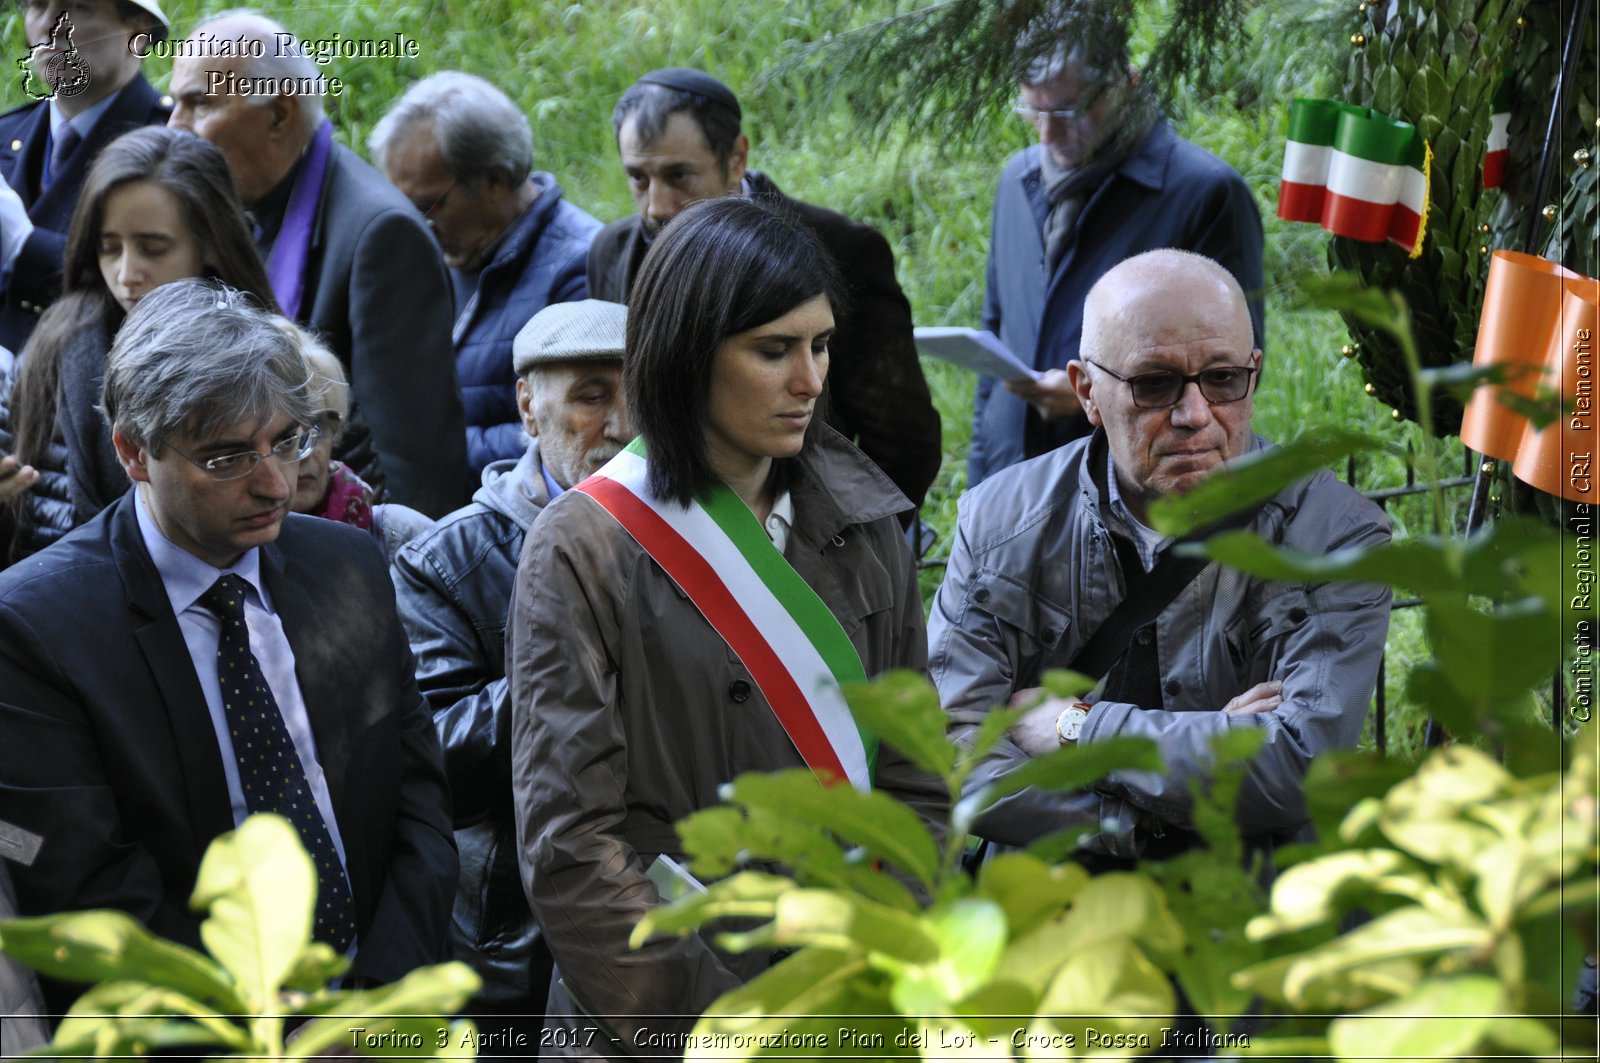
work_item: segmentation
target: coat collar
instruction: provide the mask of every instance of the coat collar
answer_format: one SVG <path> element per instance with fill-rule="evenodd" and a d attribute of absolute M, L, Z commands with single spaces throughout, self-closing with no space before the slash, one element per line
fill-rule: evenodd
<path fill-rule="evenodd" d="M 524 261 L 530 249 L 542 236 L 564 195 L 562 188 L 553 176 L 546 172 L 535 172 L 529 176 L 537 190 L 536 198 L 513 223 L 503 236 L 496 254 L 483 271 L 485 276 L 513 264 L 518 264 Z"/>
<path fill-rule="evenodd" d="M 882 471 L 836 431 L 826 425 L 818 425 L 812 447 L 798 458 L 801 474 L 791 487 L 795 503 L 795 531 L 819 538 L 833 537 L 850 525 L 865 524 L 912 509 L 911 504 Z"/>

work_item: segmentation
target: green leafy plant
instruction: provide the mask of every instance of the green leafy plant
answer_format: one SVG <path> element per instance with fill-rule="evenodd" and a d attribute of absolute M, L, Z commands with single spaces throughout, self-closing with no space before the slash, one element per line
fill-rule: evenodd
<path fill-rule="evenodd" d="M 480 985 L 477 974 L 455 962 L 415 970 L 399 982 L 371 990 L 337 991 L 325 987 L 347 969 L 349 961 L 324 943 L 311 941 L 316 884 L 315 869 L 292 826 L 280 816 L 259 813 L 211 843 L 202 861 L 191 905 L 208 913 L 199 931 L 210 956 L 154 935 L 126 913 L 104 909 L 0 922 L 0 950 L 52 978 L 94 984 L 74 1004 L 50 1043 L 34 1053 L 72 1060 L 137 1055 L 158 1051 L 268 1058 L 310 1058 L 338 1049 L 418 1058 L 473 1055 L 477 1038 L 470 1022 L 447 1023 L 438 1016 L 454 1014 Z M 303 1023 L 287 1039 L 284 1032 L 291 1022 Z"/>
<path fill-rule="evenodd" d="M 1569 770 L 1520 780 L 1481 752 L 1461 746 L 1440 750 L 1383 797 L 1365 797 L 1351 809 L 1339 829 L 1340 850 L 1299 864 L 1285 872 L 1273 890 L 1271 911 L 1250 921 L 1249 937 L 1267 941 L 1317 928 L 1329 932 L 1346 913 L 1359 909 L 1373 916 L 1354 930 L 1253 966 L 1234 977 L 1236 986 L 1293 1012 L 1346 1014 L 1322 1023 L 1321 1046 L 1297 1039 L 1294 1050 L 1346 1059 L 1524 1055 L 1592 1058 L 1596 1046 L 1593 1022 L 1560 1023 L 1584 954 L 1594 952 L 1597 885 L 1597 733 L 1592 727 L 1578 740 Z"/>
<path fill-rule="evenodd" d="M 1213 786 L 1198 793 L 1197 824 L 1218 852 L 1170 862 L 1158 870 L 1091 875 L 1079 865 L 1051 863 L 1078 841 L 1078 830 L 993 857 L 971 875 L 961 867 L 970 825 L 993 802 L 1028 785 L 1075 790 L 1118 770 L 1161 771 L 1161 758 L 1148 740 L 1120 739 L 1052 752 L 963 797 L 972 770 L 1023 710 L 995 709 L 969 749 L 950 744 L 937 694 L 922 676 L 899 673 L 846 691 L 858 719 L 947 787 L 952 809 L 941 841 L 910 808 L 883 793 L 820 787 L 809 771 L 741 776 L 725 790 L 726 805 L 689 816 L 678 827 L 695 873 L 720 880 L 649 915 L 634 932 L 635 946 L 658 933 L 685 933 L 718 920 L 738 920 L 716 939 L 725 949 L 799 950 L 715 1003 L 694 1030 L 708 1044 L 780 1042 L 891 1056 L 942 1057 L 961 1051 L 1035 1058 L 1130 1056 L 1157 1047 L 1175 1009 L 1173 975 L 1199 1007 L 1218 1016 L 1239 1011 L 1248 1000 L 1224 975 L 1259 957 L 1260 948 L 1223 923 L 1260 910 L 1262 898 L 1247 870 L 1231 814 L 1238 773 L 1219 772 Z M 1217 749 L 1219 764 L 1246 760 L 1261 739 L 1256 732 L 1234 732 Z M 1072 697 L 1089 686 L 1084 677 L 1052 672 L 1044 680 L 1051 691 Z M 1184 931 L 1190 918 L 1204 940 Z"/>

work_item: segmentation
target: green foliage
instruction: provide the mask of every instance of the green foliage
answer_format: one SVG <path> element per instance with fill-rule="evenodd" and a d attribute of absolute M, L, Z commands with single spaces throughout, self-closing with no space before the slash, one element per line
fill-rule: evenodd
<path fill-rule="evenodd" d="M 460 962 L 418 969 L 393 985 L 363 992 L 331 991 L 325 986 L 349 965 L 326 944 L 311 941 L 317 873 L 292 826 L 279 816 L 261 813 L 212 843 L 202 861 L 191 905 L 208 913 L 200 929 L 210 956 L 155 936 L 123 912 L 90 911 L 0 922 L 0 950 L 52 978 L 94 984 L 74 1004 L 50 1043 L 36 1053 L 66 1059 L 89 1059 L 157 1052 L 277 1058 L 312 1058 L 335 1048 L 351 1048 L 356 1028 L 382 1042 L 386 1035 L 456 1059 L 477 1042 L 470 1023 L 447 1023 L 437 1016 L 456 1012 L 479 986 L 478 976 Z M 285 1022 L 309 1018 L 285 1044 Z"/>
<path fill-rule="evenodd" d="M 955 805 L 941 838 L 887 794 L 820 787 L 810 771 L 741 776 L 724 793 L 729 805 L 691 815 L 679 827 L 694 872 L 711 877 L 746 867 L 650 914 L 632 934 L 635 946 L 660 933 L 683 933 L 720 920 L 738 921 L 716 937 L 724 948 L 799 950 L 714 1004 L 697 1028 L 698 1033 L 804 1032 L 808 1023 L 775 1025 L 781 1015 L 849 1017 L 849 1029 L 885 1034 L 885 1046 L 925 1057 L 963 1037 L 990 1049 L 1006 1046 L 1019 1021 L 995 1016 L 1036 1016 L 1026 1030 L 1039 1046 L 1083 1045 L 1088 1026 L 1159 1042 L 1158 1028 L 1174 1008 L 1170 975 L 1185 957 L 1185 936 L 1161 888 L 1144 872 L 1098 876 L 1018 851 L 995 857 L 974 878 L 959 867 L 967 823 L 1000 796 L 1024 784 L 1075 789 L 1116 770 L 1161 770 L 1161 761 L 1147 741 L 1097 743 L 1036 758 L 1011 778 L 958 802 L 971 772 L 1020 712 L 997 710 L 967 749 L 944 740 L 945 716 L 926 678 L 905 672 L 847 690 L 852 708 L 867 726 L 940 781 Z M 1082 692 L 1087 681 L 1061 672 L 1048 680 L 1057 691 Z M 856 1016 L 879 1015 L 865 1026 Z M 817 1027 L 835 1034 L 839 1023 Z"/>
<path fill-rule="evenodd" d="M 1339 1058 L 1467 1057 L 1499 1053 L 1577 1057 L 1595 1051 L 1593 1024 L 1563 1031 L 1557 1020 L 1571 997 L 1582 955 L 1595 949 L 1597 848 L 1596 733 L 1592 727 L 1579 737 L 1569 770 L 1522 780 L 1476 750 L 1458 746 L 1437 751 L 1410 777 L 1379 797 L 1364 798 L 1347 814 L 1338 836 L 1348 848 L 1293 866 L 1276 882 L 1270 911 L 1249 922 L 1249 937 L 1263 942 L 1316 927 L 1331 928 L 1351 910 L 1377 913 L 1369 923 L 1309 948 L 1288 952 L 1237 973 L 1235 985 L 1286 1009 L 1313 1014 L 1353 1013 L 1325 1022 L 1328 1049 Z"/>
<path fill-rule="evenodd" d="M 1420 258 L 1413 260 L 1395 246 L 1334 238 L 1328 251 L 1332 266 L 1358 274 L 1365 288 L 1398 291 L 1410 310 L 1416 343 L 1415 352 L 1404 352 L 1396 335 L 1347 310 L 1344 315 L 1364 370 L 1380 401 L 1421 422 L 1425 412 L 1434 423 L 1431 432 L 1454 433 L 1459 427 L 1462 405 L 1448 390 L 1429 394 L 1415 392 L 1414 353 L 1423 367 L 1438 368 L 1472 358 L 1490 246 L 1485 241 L 1490 214 L 1502 193 L 1482 188 L 1482 169 L 1496 87 L 1510 57 L 1513 32 L 1527 0 L 1416 0 L 1395 5 L 1372 2 L 1351 15 L 1347 32 L 1357 46 L 1351 55 L 1344 99 L 1415 125 L 1432 151 L 1425 243 Z"/>

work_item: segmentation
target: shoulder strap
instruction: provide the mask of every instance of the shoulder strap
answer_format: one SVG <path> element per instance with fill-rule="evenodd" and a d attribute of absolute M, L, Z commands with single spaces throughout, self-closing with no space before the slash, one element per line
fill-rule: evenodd
<path fill-rule="evenodd" d="M 1180 556 L 1174 548 L 1166 550 L 1151 570 L 1146 572 L 1133 544 L 1121 536 L 1113 534 L 1111 538 L 1116 548 L 1125 588 L 1124 598 L 1083 645 L 1067 667 L 1072 670 L 1097 679 L 1102 678 L 1123 657 L 1134 634 L 1161 614 L 1210 563 L 1205 557 Z M 1249 526 L 1263 507 L 1264 503 L 1247 508 L 1221 521 L 1190 533 L 1181 542 L 1198 541 L 1220 530 Z M 1085 457 L 1092 481 L 1103 492 L 1104 447 L 1102 435 L 1097 434 L 1098 446 L 1092 443 Z"/>

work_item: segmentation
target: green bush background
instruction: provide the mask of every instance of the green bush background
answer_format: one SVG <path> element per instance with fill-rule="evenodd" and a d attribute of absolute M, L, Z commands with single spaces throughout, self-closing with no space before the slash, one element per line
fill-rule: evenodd
<path fill-rule="evenodd" d="M 811 0 L 784 4 L 702 0 L 531 2 L 501 0 L 290 4 L 274 1 L 256 7 L 304 38 L 390 39 L 404 33 L 420 43 L 416 60 L 334 60 L 322 69 L 346 84 L 341 98 L 329 101 L 340 140 L 361 152 L 373 123 L 413 80 L 439 69 L 461 69 L 488 77 L 521 105 L 533 125 L 537 168 L 554 172 L 571 200 L 607 222 L 632 210 L 617 159 L 608 116 L 617 97 L 640 73 L 664 65 L 700 66 L 725 80 L 741 98 L 753 166 L 770 174 L 792 196 L 833 208 L 881 228 L 896 252 L 900 279 L 920 325 L 976 324 L 981 307 L 990 205 L 1001 163 L 1033 135 L 1009 114 L 1009 95 L 973 103 L 972 135 L 952 144 L 904 127 L 877 138 L 847 97 L 826 98 L 797 78 L 770 79 L 773 62 L 794 48 L 905 6 L 873 0 Z M 1309 423 L 1333 423 L 1407 439 L 1414 429 L 1394 424 L 1387 409 L 1363 395 L 1359 367 L 1339 355 L 1346 333 L 1334 313 L 1309 306 L 1297 297 L 1299 274 L 1325 268 L 1326 237 L 1317 227 L 1279 222 L 1275 216 L 1284 116 L 1291 96 L 1335 94 L 1356 6 L 1268 0 L 1251 14 L 1251 45 L 1223 61 L 1225 94 L 1204 96 L 1179 85 L 1171 117 L 1178 131 L 1235 165 L 1256 194 L 1266 229 L 1267 361 L 1256 403 L 1255 427 L 1269 438 L 1287 439 Z M 974 378 L 966 371 L 926 359 L 923 364 L 944 424 L 944 464 L 923 515 L 941 534 L 930 558 L 945 552 L 965 474 Z M 1388 741 L 1391 752 L 1414 754 L 1421 721 L 1401 693 L 1410 663 L 1428 652 L 1413 616 L 1399 612 L 1390 635 Z M 169 3 L 166 7 L 176 39 L 227 3 Z M 1394 460 L 1356 470 L 1361 487 L 1396 485 L 1406 473 Z M 0 23 L 8 56 L 27 55 L 19 11 L 8 5 Z M 1162 26 L 1163 3 L 1144 3 L 1134 47 L 1147 49 Z M 1403 502 L 1391 507 L 1398 533 L 1422 529 L 1422 508 Z M 20 72 L 3 81 L 0 105 L 23 104 Z M 148 58 L 145 73 L 160 88 L 168 83 L 170 60 Z M 923 572 L 925 597 L 935 588 L 943 570 L 935 563 Z M 1461 469 L 1458 447 L 1447 469 Z"/>

